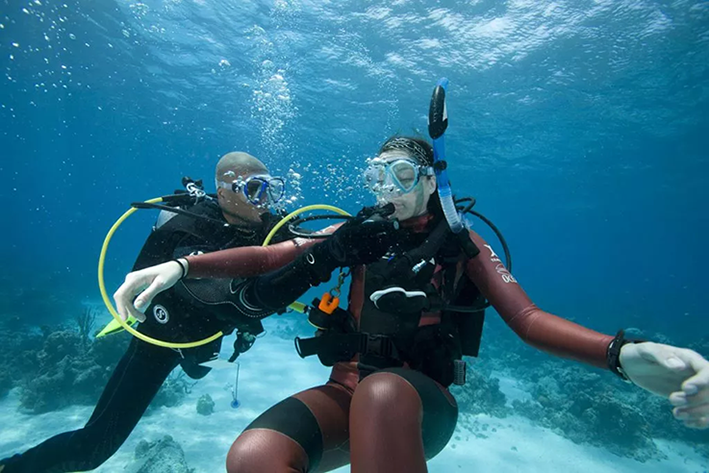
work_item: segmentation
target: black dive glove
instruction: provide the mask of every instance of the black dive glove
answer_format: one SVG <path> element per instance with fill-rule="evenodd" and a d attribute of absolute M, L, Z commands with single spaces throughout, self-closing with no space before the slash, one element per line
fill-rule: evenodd
<path fill-rule="evenodd" d="M 314 246 L 299 257 L 298 263 L 302 264 L 309 269 L 311 286 L 329 280 L 332 272 L 339 267 L 347 267 L 372 263 L 384 255 L 397 240 L 399 225 L 397 220 L 387 220 L 386 217 L 393 212 L 393 205 L 382 208 L 373 207 L 365 208 L 355 217 L 349 220 L 339 228 L 326 240 Z"/>
<path fill-rule="evenodd" d="M 256 309 L 267 311 L 277 311 L 293 302 L 311 287 L 329 280 L 333 271 L 339 267 L 345 267 L 371 263 L 383 256 L 398 239 L 398 220 L 385 220 L 394 210 L 389 207 L 382 208 L 366 208 L 335 231 L 332 236 L 312 247 L 290 264 L 278 270 L 251 280 L 244 292 L 244 303 Z M 264 317 L 254 312 L 254 317 Z"/>

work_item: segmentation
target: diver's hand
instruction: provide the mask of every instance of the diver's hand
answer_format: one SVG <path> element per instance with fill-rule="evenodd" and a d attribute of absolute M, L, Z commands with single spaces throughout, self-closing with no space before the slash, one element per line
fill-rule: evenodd
<path fill-rule="evenodd" d="M 384 255 L 397 240 L 399 236 L 399 223 L 395 220 L 387 220 L 388 215 L 381 215 L 389 209 L 383 211 L 373 207 L 363 209 L 357 216 L 350 219 L 342 225 L 331 235 L 323 241 L 313 246 L 298 257 L 293 263 L 287 267 L 291 277 L 304 277 L 310 286 L 316 286 L 330 279 L 332 271 L 339 267 L 349 267 L 372 263 Z"/>
<path fill-rule="evenodd" d="M 130 273 L 126 276 L 125 281 L 114 294 L 117 312 L 124 321 L 128 316 L 132 316 L 140 322 L 144 322 L 146 318 L 143 313 L 150 305 L 156 295 L 174 286 L 183 275 L 182 267 L 174 260 Z M 187 260 L 181 259 L 182 264 L 187 265 Z M 138 296 L 133 302 L 133 297 Z"/>
<path fill-rule="evenodd" d="M 387 220 L 382 218 L 372 219 L 355 218 L 340 226 L 322 245 L 322 250 L 326 250 L 337 265 L 344 267 L 371 263 L 382 257 L 397 240 L 399 224 L 397 220 Z M 313 250 L 317 251 L 314 246 Z"/>
<path fill-rule="evenodd" d="M 620 354 L 620 364 L 627 377 L 634 383 L 651 392 L 668 398 L 675 407 L 673 411 L 675 417 L 683 422 L 687 427 L 697 429 L 709 429 L 709 362 L 695 351 L 652 342 L 634 343 L 623 345 Z"/>

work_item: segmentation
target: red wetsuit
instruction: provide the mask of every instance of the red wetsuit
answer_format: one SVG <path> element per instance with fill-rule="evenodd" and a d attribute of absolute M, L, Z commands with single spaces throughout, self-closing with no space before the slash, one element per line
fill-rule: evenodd
<path fill-rule="evenodd" d="M 606 351 L 614 336 L 602 334 L 544 311 L 535 305 L 492 249 L 478 234 L 470 230 L 470 235 L 481 252 L 476 258 L 468 260 L 462 269 L 465 276 L 469 278 L 519 337 L 527 343 L 550 354 L 579 361 L 607 370 Z M 190 277 L 251 277 L 277 269 L 289 263 L 309 247 L 316 244 L 317 240 L 294 239 L 267 247 L 253 247 L 235 248 L 188 258 Z M 355 268 L 349 298 L 349 309 L 358 320 L 360 315 L 363 292 L 364 267 Z M 424 231 L 431 217 L 425 216 L 404 223 L 415 231 Z M 341 365 L 332 372 L 338 380 L 352 380 L 352 368 Z M 422 324 L 436 323 L 441 314 L 433 313 L 422 316 Z"/>
<path fill-rule="evenodd" d="M 355 473 L 426 472 L 426 460 L 436 455 L 447 443 L 454 430 L 458 413 L 455 401 L 447 390 L 424 374 L 408 368 L 394 368 L 377 371 L 360 381 L 356 356 L 352 361 L 337 363 L 327 384 L 298 393 L 274 406 L 257 418 L 235 442 L 227 458 L 228 473 L 327 471 L 350 462 Z M 523 341 L 539 349 L 554 355 L 575 360 L 606 369 L 606 351 L 613 337 L 596 332 L 541 310 L 532 302 L 489 245 L 476 233 L 470 232 L 472 239 L 481 251 L 477 257 L 460 262 L 456 277 L 467 277 Z M 276 269 L 290 262 L 317 240 L 295 240 L 264 248 L 238 248 L 189 258 L 189 277 L 249 277 Z M 364 282 L 367 267 L 354 268 L 349 297 L 349 310 L 360 323 L 365 293 Z M 401 223 L 414 232 L 425 232 L 430 220 L 429 215 Z M 419 325 L 437 324 L 440 320 L 440 313 L 423 313 Z"/>

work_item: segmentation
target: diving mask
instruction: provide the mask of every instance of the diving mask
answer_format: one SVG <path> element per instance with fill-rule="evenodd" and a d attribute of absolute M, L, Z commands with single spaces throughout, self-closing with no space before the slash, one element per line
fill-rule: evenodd
<path fill-rule="evenodd" d="M 281 200 L 285 192 L 285 181 L 281 178 L 271 176 L 267 174 L 261 174 L 245 177 L 239 176 L 236 180 L 230 183 L 226 182 L 218 182 L 219 187 L 229 189 L 236 193 L 242 193 L 249 203 L 258 206 L 263 206 L 275 204 Z"/>
<path fill-rule="evenodd" d="M 397 159 L 392 161 L 379 158 L 369 159 L 367 168 L 364 173 L 364 180 L 370 191 L 379 197 L 394 197 L 409 193 L 414 189 L 419 182 L 421 176 L 434 176 L 434 171 L 432 166 L 423 166 L 412 159 L 406 158 Z"/>

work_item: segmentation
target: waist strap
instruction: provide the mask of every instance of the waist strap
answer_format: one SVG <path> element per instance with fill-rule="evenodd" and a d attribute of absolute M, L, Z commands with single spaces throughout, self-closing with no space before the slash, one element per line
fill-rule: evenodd
<path fill-rule="evenodd" d="M 400 356 L 392 338 L 386 335 L 372 334 L 361 332 L 347 334 L 329 333 L 319 336 L 303 339 L 296 336 L 295 343 L 297 352 L 301 358 L 314 355 L 329 354 L 328 358 L 333 355 L 338 355 L 339 361 L 345 361 L 351 359 L 355 354 L 370 355 L 399 360 Z"/>

